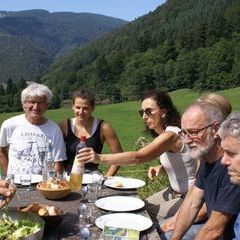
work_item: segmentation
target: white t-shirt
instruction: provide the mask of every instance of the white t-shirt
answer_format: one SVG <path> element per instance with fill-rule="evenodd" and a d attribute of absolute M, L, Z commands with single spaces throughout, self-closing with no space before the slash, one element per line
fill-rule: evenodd
<path fill-rule="evenodd" d="M 54 161 L 62 161 L 67 159 L 66 154 L 65 146 L 61 130 L 60 130 L 59 126 L 50 120 L 48 120 L 45 124 L 41 125 L 34 125 L 29 122 L 26 118 L 24 114 L 22 114 L 11 118 L 3 122 L 0 132 L 0 147 L 4 147 L 9 146 L 8 159 L 9 159 L 8 168 L 7 172 L 13 174 L 20 174 L 20 169 L 24 166 L 32 166 L 32 174 L 41 174 L 41 171 L 48 147 L 49 139 L 51 143 L 52 154 Z"/>
<path fill-rule="evenodd" d="M 183 142 L 183 146 L 181 151 L 177 153 L 166 152 L 160 155 L 160 162 L 161 164 L 164 168 L 168 176 L 169 181 L 171 186 L 173 190 L 179 193 L 183 194 L 187 193 L 189 186 L 191 183 L 195 178 L 196 173 L 197 169 L 197 160 L 191 158 L 189 152 L 188 148 Z M 173 132 L 177 134 L 182 130 L 178 127 L 168 126 L 165 131 Z"/>

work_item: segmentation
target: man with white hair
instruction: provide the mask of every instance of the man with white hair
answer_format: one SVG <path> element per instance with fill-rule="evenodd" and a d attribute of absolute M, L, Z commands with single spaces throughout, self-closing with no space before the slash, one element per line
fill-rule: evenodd
<path fill-rule="evenodd" d="M 181 120 L 182 126 L 181 136 L 183 140 L 189 147 L 191 156 L 201 161 L 195 184 L 185 198 L 181 206 L 174 230 L 172 234 L 168 232 L 163 237 L 173 240 L 187 239 L 204 240 L 224 239 L 231 240 L 234 236 L 233 225 L 240 209 L 240 187 L 236 185 L 231 184 L 227 169 L 221 163 L 221 159 L 223 155 L 223 151 L 220 139 L 218 135 L 218 130 L 223 119 L 221 112 L 213 104 L 201 102 L 191 105 L 184 113 Z M 193 226 L 193 222 L 204 202 L 206 203 L 208 219 L 202 226 Z"/>
<path fill-rule="evenodd" d="M 228 118 L 222 123 L 220 128 L 218 132 L 222 140 L 221 145 L 224 151 L 224 154 L 221 160 L 221 163 L 226 166 L 227 166 L 229 177 L 230 175 L 230 181 L 234 184 L 236 184 L 240 185 L 240 112 L 233 112 L 235 113 L 230 114 Z M 240 240 L 240 214 L 238 214 L 238 216 L 234 226 L 234 228 L 236 240 Z"/>
<path fill-rule="evenodd" d="M 8 119 L 2 123 L 0 134 L 0 168 L 2 168 L 5 174 L 20 174 L 21 168 L 31 168 L 31 174 L 42 174 L 43 161 L 46 159 L 47 151 L 51 148 L 52 159 L 55 163 L 55 171 L 58 171 L 62 166 L 62 161 L 66 159 L 65 146 L 61 130 L 58 125 L 44 117 L 45 112 L 48 109 L 49 103 L 52 97 L 52 93 L 48 87 L 42 84 L 35 83 L 31 83 L 21 92 L 21 98 L 23 109 L 25 113 Z"/>

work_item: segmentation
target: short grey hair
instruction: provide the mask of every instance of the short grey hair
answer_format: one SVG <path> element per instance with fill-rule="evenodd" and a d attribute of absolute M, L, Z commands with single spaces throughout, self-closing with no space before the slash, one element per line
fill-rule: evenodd
<path fill-rule="evenodd" d="M 219 131 L 218 129 L 218 133 L 221 138 L 221 139 L 225 139 L 226 137 L 230 136 L 234 138 L 240 138 L 240 112 L 232 112 L 228 117 L 221 125 Z"/>
<path fill-rule="evenodd" d="M 188 107 L 184 113 L 185 113 L 191 110 L 197 109 L 197 108 L 201 110 L 201 112 L 202 112 L 209 123 L 217 122 L 222 123 L 224 119 L 221 110 L 214 105 L 214 104 L 207 102 L 196 102 Z"/>
<path fill-rule="evenodd" d="M 27 100 L 27 98 L 32 97 L 37 97 L 35 96 L 42 97 L 46 97 L 46 99 L 48 104 L 51 100 L 53 94 L 52 94 L 51 90 L 47 86 L 43 84 L 39 84 L 34 82 L 27 82 L 28 84 L 28 86 L 22 91 L 21 96 L 21 101 L 23 105 Z"/>

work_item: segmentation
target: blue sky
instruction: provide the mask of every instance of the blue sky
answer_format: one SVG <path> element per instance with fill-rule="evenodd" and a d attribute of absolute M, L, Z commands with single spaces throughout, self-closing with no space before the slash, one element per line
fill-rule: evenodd
<path fill-rule="evenodd" d="M 0 0 L 0 11 L 16 11 L 32 9 L 44 9 L 53 12 L 65 11 L 68 12 L 85 12 L 96 13 L 127 20 L 131 21 L 138 17 L 148 13 L 155 10 L 157 6 L 159 6 L 167 0 Z"/>

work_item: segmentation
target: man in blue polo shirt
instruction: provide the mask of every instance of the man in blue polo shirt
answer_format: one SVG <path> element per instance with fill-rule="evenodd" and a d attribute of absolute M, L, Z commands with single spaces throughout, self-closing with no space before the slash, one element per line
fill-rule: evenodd
<path fill-rule="evenodd" d="M 219 130 L 219 134 L 222 140 L 221 145 L 224 151 L 224 154 L 222 158 L 221 163 L 226 166 L 227 166 L 229 177 L 230 175 L 230 180 L 233 184 L 237 184 L 240 185 L 240 112 L 235 112 L 231 114 L 230 114 L 228 118 L 222 123 L 220 128 Z M 235 234 L 235 238 L 236 240 L 240 240 L 240 214 L 239 214 L 234 227 Z"/>
<path fill-rule="evenodd" d="M 226 166 L 221 165 L 221 159 L 223 155 L 223 150 L 220 144 L 220 139 L 217 133 L 223 119 L 220 111 L 212 104 L 202 102 L 191 105 L 184 113 L 182 117 L 182 129 L 181 136 L 184 141 L 189 147 L 191 156 L 202 161 L 196 178 L 196 182 L 194 186 L 189 192 L 185 198 L 179 212 L 173 233 L 166 233 L 165 237 L 173 240 L 188 239 L 203 240 L 224 239 L 231 240 L 234 236 L 233 225 L 240 209 L 240 187 L 236 185 L 231 184 Z M 204 202 L 206 203 L 208 219 L 201 227 L 192 225 L 197 214 Z"/>

